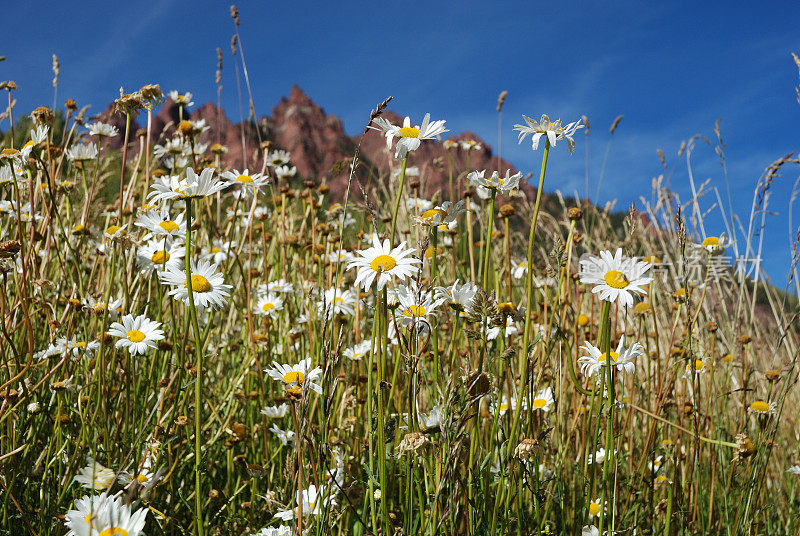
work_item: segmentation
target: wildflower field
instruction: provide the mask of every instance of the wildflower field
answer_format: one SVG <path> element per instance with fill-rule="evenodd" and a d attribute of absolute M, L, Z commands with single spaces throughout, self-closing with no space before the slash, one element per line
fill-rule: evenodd
<path fill-rule="evenodd" d="M 113 115 L 123 127 L 88 117 L 75 101 L 22 113 L 12 106 L 17 86 L 9 80 L 0 86 L 8 95 L 0 160 L 0 534 L 107 536 L 168 535 L 402 535 L 798 534 L 800 530 L 800 452 L 798 448 L 798 301 L 753 273 L 718 262 L 724 251 L 755 252 L 764 198 L 773 180 L 799 163 L 793 155 L 781 157 L 754 178 L 753 211 L 738 224 L 720 199 L 723 227 L 714 230 L 698 205 L 708 186 L 698 184 L 693 199 L 680 199 L 657 179 L 638 204 L 621 213 L 559 194 L 549 182 L 548 156 L 555 151 L 571 153 L 591 135 L 587 117 L 555 121 L 541 112 L 501 122 L 504 93 L 497 103 L 498 125 L 542 162 L 531 174 L 469 167 L 477 142 L 451 139 L 446 121 L 435 113 L 397 123 L 385 118 L 390 98 L 364 113 L 364 132 L 382 135 L 390 171 L 375 175 L 361 166 L 359 149 L 324 176 L 300 176 L 289 153 L 267 137 L 235 167 L 204 121 L 191 119 L 192 95 L 151 84 L 116 98 Z M 408 165 L 422 146 L 437 151 L 449 186 L 431 193 L 424 188 L 426 170 Z M 179 120 L 153 133 L 152 111 L 171 99 L 180 109 Z M 694 138 L 672 155 L 660 153 L 665 175 L 693 148 Z M 723 135 L 717 127 L 713 141 L 720 161 L 719 182 L 726 181 Z M 346 189 L 333 191 L 327 179 L 344 175 Z M 137 117 L 145 133 L 129 127 Z"/>

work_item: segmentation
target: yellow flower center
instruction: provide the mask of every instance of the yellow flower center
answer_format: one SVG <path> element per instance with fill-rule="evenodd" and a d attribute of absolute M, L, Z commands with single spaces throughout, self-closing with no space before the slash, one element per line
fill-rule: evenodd
<path fill-rule="evenodd" d="M 81 232 L 85 230 L 85 225 L 79 224 L 78 224 L 74 226 L 74 231 L 77 232 Z"/>
<path fill-rule="evenodd" d="M 30 140 L 24 144 L 23 148 L 32 147 L 34 145 L 32 140 Z"/>
<path fill-rule="evenodd" d="M 200 292 L 202 293 L 210 291 L 211 285 L 207 278 L 199 274 L 192 274 L 191 279 L 191 288 L 193 292 Z M 188 287 L 188 280 L 187 285 Z"/>
<path fill-rule="evenodd" d="M 418 138 L 420 133 L 420 129 L 415 127 L 403 127 L 398 130 L 402 138 Z"/>
<path fill-rule="evenodd" d="M 162 264 L 170 259 L 170 253 L 162 250 L 157 250 L 159 251 L 155 251 L 151 257 L 151 261 L 155 264 Z"/>
<path fill-rule="evenodd" d="M 410 305 L 403 310 L 402 314 L 407 317 L 420 317 L 425 316 L 426 310 L 423 306 L 417 305 Z"/>
<path fill-rule="evenodd" d="M 337 296 L 332 300 L 332 304 L 335 306 L 343 303 L 344 302 L 343 298 Z"/>
<path fill-rule="evenodd" d="M 122 230 L 120 226 L 112 225 L 106 229 L 105 233 L 112 236 L 115 235 L 118 231 Z"/>
<path fill-rule="evenodd" d="M 292 371 L 284 374 L 283 381 L 286 383 L 295 383 L 302 384 L 304 380 L 304 373 L 297 371 Z"/>
<path fill-rule="evenodd" d="M 111 527 L 106 529 L 98 534 L 98 536 L 127 536 L 129 532 L 119 527 Z"/>
<path fill-rule="evenodd" d="M 141 484 L 142 484 L 148 481 L 148 477 L 144 474 L 139 474 L 136 478 L 137 481 Z"/>
<path fill-rule="evenodd" d="M 82 341 L 78 341 L 74 343 L 75 345 L 76 346 L 82 348 L 86 348 L 87 344 L 87 343 Z"/>
<path fill-rule="evenodd" d="M 599 514 L 600 510 L 600 505 L 596 503 L 592 502 L 589 507 L 589 514 L 592 516 Z"/>
<path fill-rule="evenodd" d="M 262 310 L 264 311 L 268 311 L 274 309 L 274 307 L 275 307 L 273 303 L 266 303 L 262 306 Z"/>
<path fill-rule="evenodd" d="M 509 408 L 509 404 L 507 403 L 503 403 L 499 406 L 499 410 L 502 412 L 503 411 L 507 411 Z"/>
<path fill-rule="evenodd" d="M 9 148 L 5 148 L 7 149 L 3 149 L 0 153 L 0 155 L 5 156 L 13 156 L 19 154 L 19 151 L 15 149 Z"/>
<path fill-rule="evenodd" d="M 609 355 L 605 353 L 598 357 L 598 363 L 605 363 L 607 360 L 608 356 Z M 616 352 L 611 352 L 611 358 L 612 362 L 616 363 L 620 355 Z"/>
<path fill-rule="evenodd" d="M 211 253 L 220 253 L 220 249 L 217 247 L 215 246 L 210 249 Z"/>
<path fill-rule="evenodd" d="M 755 412 L 760 413 L 766 413 L 770 410 L 768 402 L 763 401 L 759 400 L 754 402 L 750 405 L 750 409 Z"/>
<path fill-rule="evenodd" d="M 709 247 L 718 246 L 721 240 L 717 237 L 711 236 L 703 240 L 702 245 L 704 247 Z"/>
<path fill-rule="evenodd" d="M 586 315 L 584 315 L 583 314 L 578 316 L 577 321 L 578 325 L 582 327 L 586 326 L 589 322 L 589 317 Z"/>
<path fill-rule="evenodd" d="M 126 337 L 132 342 L 137 343 L 143 341 L 145 338 L 145 334 L 139 330 L 134 329 L 127 332 Z"/>
<path fill-rule="evenodd" d="M 650 310 L 650 306 L 648 303 L 644 302 L 639 302 L 641 303 L 637 303 L 634 307 L 634 312 L 637 313 L 644 313 Z"/>
<path fill-rule="evenodd" d="M 393 269 L 397 264 L 396 260 L 392 257 L 388 255 L 378 255 L 375 259 L 371 261 L 370 266 L 374 271 L 379 272 L 388 271 Z"/>
<path fill-rule="evenodd" d="M 237 176 L 236 180 L 241 183 L 252 183 L 253 181 L 252 177 L 248 175 L 242 175 L 244 174 Z"/>
<path fill-rule="evenodd" d="M 432 246 L 430 246 L 426 249 L 425 254 L 425 258 L 427 259 L 431 259 L 433 258 L 434 250 Z M 441 255 L 443 252 L 442 248 L 441 248 L 437 246 L 436 249 L 436 255 Z"/>
<path fill-rule="evenodd" d="M 544 408 L 547 404 L 547 400 L 543 398 L 538 398 L 533 401 L 533 407 L 536 408 Z"/>
<path fill-rule="evenodd" d="M 436 215 L 440 215 L 444 216 L 446 214 L 444 210 L 434 208 L 424 211 L 420 217 L 424 221 L 429 221 L 433 219 Z"/>
<path fill-rule="evenodd" d="M 605 274 L 604 279 L 607 284 L 613 288 L 618 289 L 623 289 L 627 287 L 629 283 L 629 281 L 625 275 L 621 272 L 616 270 L 612 270 Z"/>
<path fill-rule="evenodd" d="M 166 231 L 170 233 L 179 229 L 179 227 L 177 223 L 171 220 L 167 220 L 169 221 L 163 221 L 159 223 L 159 226 Z"/>

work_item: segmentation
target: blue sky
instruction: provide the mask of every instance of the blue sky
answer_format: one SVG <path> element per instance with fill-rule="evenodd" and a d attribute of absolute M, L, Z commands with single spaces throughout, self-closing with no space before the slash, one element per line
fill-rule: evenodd
<path fill-rule="evenodd" d="M 329 112 L 341 117 L 349 133 L 358 132 L 372 107 L 386 96 L 394 95 L 393 110 L 419 118 L 427 112 L 446 121 L 453 132 L 472 130 L 496 147 L 496 98 L 501 89 L 510 91 L 504 111 L 503 155 L 524 171 L 538 170 L 540 154 L 531 152 L 529 144 L 517 145 L 511 127 L 524 114 L 537 117 L 543 113 L 569 120 L 589 116 L 590 192 L 594 195 L 612 120 L 619 114 L 626 116 L 614 136 L 598 203 L 617 198 L 619 209 L 650 194 L 651 178 L 662 172 L 656 148 L 673 160 L 682 141 L 698 133 L 712 139 L 715 120 L 722 119 L 733 208 L 747 225 L 755 183 L 768 163 L 798 148 L 800 109 L 794 92 L 799 76 L 789 53 L 800 52 L 800 5 L 796 2 L 471 2 L 380 3 L 348 2 L 239 2 L 242 38 L 258 114 L 267 114 L 295 82 Z M 224 51 L 223 104 L 232 120 L 238 120 L 235 71 L 229 47 L 233 29 L 226 2 L 167 0 L 143 5 L 88 1 L 72 3 L 16 2 L 4 10 L 9 20 L 19 21 L 20 32 L 3 40 L 0 79 L 14 79 L 19 86 L 17 115 L 52 102 L 51 54 L 56 52 L 62 64 L 58 103 L 70 96 L 100 112 L 122 86 L 132 90 L 147 82 L 194 93 L 197 104 L 216 100 L 216 47 Z M 782 287 L 790 260 L 789 198 L 800 170 L 787 168 L 771 189 L 763 255 L 767 272 Z M 551 155 L 547 188 L 584 194 L 585 137 L 577 136 L 578 149 L 571 158 L 560 146 Z M 727 206 L 726 188 L 714 150 L 700 141 L 691 157 L 697 184 L 711 178 Z M 685 159 L 675 166 L 669 185 L 685 200 L 690 197 Z M 715 208 L 706 220 L 708 235 L 724 231 Z M 705 212 L 714 202 L 709 196 L 700 201 Z M 800 212 L 794 207 L 793 225 L 800 225 Z"/>

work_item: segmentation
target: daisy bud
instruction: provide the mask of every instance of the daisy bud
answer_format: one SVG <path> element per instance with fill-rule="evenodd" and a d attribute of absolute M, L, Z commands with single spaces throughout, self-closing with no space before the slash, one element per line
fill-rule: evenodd
<path fill-rule="evenodd" d="M 16 240 L 9 240 L 0 242 L 0 258 L 14 258 L 21 249 L 21 243 Z"/>
<path fill-rule="evenodd" d="M 398 449 L 398 457 L 405 453 L 416 453 L 425 446 L 428 441 L 427 437 L 419 432 L 413 432 L 406 434 L 400 443 Z"/>
<path fill-rule="evenodd" d="M 766 379 L 770 382 L 775 382 L 781 379 L 781 375 L 779 371 L 778 370 L 770 369 L 765 372 Z"/>
<path fill-rule="evenodd" d="M 35 124 L 40 125 L 52 126 L 55 118 L 54 113 L 48 107 L 42 106 L 35 109 L 31 114 L 31 116 Z"/>
<path fill-rule="evenodd" d="M 742 335 L 738 340 L 739 344 L 743 346 L 748 344 L 752 341 L 752 337 L 748 335 Z"/>
<path fill-rule="evenodd" d="M 193 127 L 191 123 L 187 120 L 183 120 L 178 124 L 177 130 L 183 135 L 188 137 L 192 135 L 193 131 Z"/>
<path fill-rule="evenodd" d="M 285 395 L 290 401 L 295 402 L 300 402 L 302 399 L 302 387 L 295 385 L 286 388 Z"/>
<path fill-rule="evenodd" d="M 515 208 L 510 204 L 503 204 L 499 209 L 499 214 L 501 218 L 509 218 L 515 215 Z"/>
<path fill-rule="evenodd" d="M 583 216 L 583 210 L 577 207 L 574 207 L 569 209 L 568 214 L 568 219 L 575 221 L 581 220 Z"/>
<path fill-rule="evenodd" d="M 27 405 L 27 410 L 30 414 L 35 415 L 39 414 L 41 411 L 41 405 L 37 402 L 32 402 Z"/>
<path fill-rule="evenodd" d="M 64 104 L 65 108 L 70 111 L 72 112 L 76 111 L 78 107 L 76 101 L 73 99 L 67 99 Z"/>
<path fill-rule="evenodd" d="M 188 417 L 181 415 L 182 416 L 178 416 L 175 420 L 175 424 L 178 426 L 186 426 L 188 423 Z"/>

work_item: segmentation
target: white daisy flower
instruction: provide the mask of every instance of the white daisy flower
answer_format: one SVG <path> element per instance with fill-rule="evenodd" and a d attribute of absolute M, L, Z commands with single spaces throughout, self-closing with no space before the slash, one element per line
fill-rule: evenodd
<path fill-rule="evenodd" d="M 436 405 L 427 413 L 418 414 L 417 420 L 422 430 L 427 431 L 437 428 L 441 428 L 445 417 L 443 408 L 439 405 Z"/>
<path fill-rule="evenodd" d="M 648 293 L 643 287 L 652 281 L 652 277 L 644 275 L 652 268 L 649 263 L 622 256 L 622 249 L 618 248 L 613 256 L 610 251 L 602 251 L 599 257 L 590 255 L 580 261 L 581 270 L 579 274 L 581 283 L 593 285 L 592 292 L 597 294 L 601 300 L 613 302 L 617 301 L 626 306 L 633 306 L 633 293 L 643 295 Z"/>
<path fill-rule="evenodd" d="M 491 325 L 491 320 L 487 318 L 487 326 L 489 326 L 486 333 L 487 340 L 496 340 L 502 333 L 502 326 L 497 326 Z M 517 335 L 519 331 L 517 324 L 510 316 L 506 317 L 505 336 L 510 337 Z"/>
<path fill-rule="evenodd" d="M 262 409 L 260 413 L 270 418 L 275 419 L 285 417 L 289 410 L 289 405 L 286 403 L 284 403 L 279 406 L 268 406 Z"/>
<path fill-rule="evenodd" d="M 462 286 L 457 279 L 452 286 L 446 287 L 436 287 L 435 292 L 438 299 L 447 304 L 453 309 L 461 313 L 468 313 L 471 308 L 473 299 L 477 292 L 478 288 L 476 284 L 472 282 L 465 282 Z"/>
<path fill-rule="evenodd" d="M 337 263 L 342 262 L 349 261 L 353 258 L 353 254 L 346 250 L 339 249 L 339 250 L 330 253 L 325 256 L 325 260 L 330 263 Z"/>
<path fill-rule="evenodd" d="M 101 314 L 108 311 L 110 317 L 114 319 L 123 311 L 124 301 L 124 297 L 110 297 L 107 303 L 102 298 L 98 299 L 88 295 L 83 301 L 83 306 L 96 314 Z"/>
<path fill-rule="evenodd" d="M 579 358 L 578 362 L 581 366 L 581 373 L 587 377 L 591 377 L 602 371 L 604 366 L 611 364 L 620 372 L 631 374 L 635 373 L 635 365 L 634 360 L 645 352 L 641 344 L 635 343 L 626 349 L 624 346 L 624 337 L 621 337 L 617 347 L 615 351 L 610 352 L 610 364 L 607 356 L 597 347 L 586 341 L 580 348 L 589 354 Z"/>
<path fill-rule="evenodd" d="M 271 292 L 284 293 L 290 293 L 294 291 L 293 285 L 285 280 L 283 278 L 273 281 L 267 282 L 266 289 Z"/>
<path fill-rule="evenodd" d="M 497 414 L 502 417 L 509 411 L 515 411 L 517 406 L 517 401 L 515 397 L 509 397 L 503 394 L 499 403 L 492 401 L 489 406 L 489 412 L 493 415 Z M 523 409 L 527 409 L 527 404 L 523 400 Z"/>
<path fill-rule="evenodd" d="M 114 470 L 105 467 L 90 457 L 86 466 L 82 468 L 74 478 L 75 481 L 79 483 L 85 488 L 95 490 L 104 490 L 110 487 L 114 482 L 116 474 Z"/>
<path fill-rule="evenodd" d="M 68 149 L 66 155 L 69 160 L 75 162 L 84 162 L 93 160 L 97 157 L 98 151 L 97 146 L 93 143 L 85 144 L 77 143 Z"/>
<path fill-rule="evenodd" d="M 329 318 L 333 315 L 342 315 L 353 316 L 355 313 L 356 295 L 354 291 L 350 289 L 344 291 L 335 288 L 331 288 L 323 292 L 322 300 L 318 304 L 318 312 L 325 317 Z"/>
<path fill-rule="evenodd" d="M 240 173 L 239 170 L 227 171 L 222 174 L 222 178 L 227 180 L 232 185 L 240 184 L 242 191 L 249 193 L 250 194 L 260 190 L 261 188 L 269 183 L 269 177 L 265 176 L 259 173 L 250 174 L 249 169 L 246 169 Z"/>
<path fill-rule="evenodd" d="M 417 287 L 416 283 L 412 281 L 408 286 L 404 285 L 400 285 L 396 290 L 396 295 L 399 302 L 399 306 L 396 319 L 401 326 L 412 326 L 418 329 L 428 329 L 430 326 L 427 317 L 435 315 L 436 309 L 442 302 L 442 300 L 434 297 L 430 291 L 424 291 Z"/>
<path fill-rule="evenodd" d="M 323 507 L 331 506 L 336 504 L 333 495 L 329 493 L 326 495 L 323 485 L 318 488 L 312 484 L 309 488 L 299 493 L 297 498 L 298 504 L 302 504 L 302 516 L 317 515 L 321 512 Z M 285 521 L 289 521 L 297 517 L 300 512 L 300 507 L 290 510 L 283 510 L 276 513 L 274 517 Z"/>
<path fill-rule="evenodd" d="M 194 305 L 204 309 L 208 307 L 219 308 L 224 307 L 227 298 L 232 290 L 232 286 L 223 283 L 223 277 L 221 273 L 217 272 L 216 267 L 209 263 L 202 260 L 198 262 L 191 261 L 191 285 Z M 188 305 L 189 301 L 187 274 L 182 268 L 169 268 L 159 273 L 159 277 L 163 284 L 173 287 L 168 294 Z"/>
<path fill-rule="evenodd" d="M 274 166 L 273 170 L 279 180 L 283 179 L 284 180 L 291 178 L 295 176 L 297 172 L 297 168 L 294 166 L 283 165 L 281 166 Z"/>
<path fill-rule="evenodd" d="M 459 142 L 462 150 L 467 151 L 478 151 L 482 149 L 482 145 L 478 141 L 471 139 L 466 139 Z"/>
<path fill-rule="evenodd" d="M 549 386 L 546 389 L 540 390 L 534 398 L 532 402 L 532 411 L 541 410 L 545 412 L 549 412 L 553 405 L 554 401 L 552 390 Z"/>
<path fill-rule="evenodd" d="M 250 534 L 250 536 L 292 536 L 294 528 L 284 525 L 276 527 L 268 527 L 262 528 L 259 532 Z"/>
<path fill-rule="evenodd" d="M 112 125 L 98 121 L 93 123 L 85 125 L 89 131 L 91 135 L 102 137 L 116 137 L 119 133 L 118 129 Z"/>
<path fill-rule="evenodd" d="M 512 262 L 512 274 L 515 279 L 521 279 L 527 274 L 528 268 L 527 260 L 523 260 L 518 262 L 512 258 L 511 264 Z"/>
<path fill-rule="evenodd" d="M 167 237 L 171 239 L 184 239 L 186 232 L 186 226 L 185 215 L 182 213 L 178 214 L 174 219 L 170 216 L 169 209 L 165 207 L 157 211 L 149 211 L 140 213 L 134 223 L 137 226 L 145 229 L 150 232 L 144 239 L 154 238 L 161 239 Z"/>
<path fill-rule="evenodd" d="M 138 536 L 142 535 L 148 511 L 145 507 L 132 512 L 130 506 L 122 503 L 122 497 L 113 498 L 104 494 L 96 496 L 86 496 L 75 500 L 74 509 L 69 510 L 65 516 L 65 524 L 70 530 L 66 536 Z"/>
<path fill-rule="evenodd" d="M 256 313 L 263 316 L 272 317 L 276 315 L 278 311 L 283 310 L 283 299 L 275 293 L 269 292 L 268 293 L 260 297 L 256 305 Z"/>
<path fill-rule="evenodd" d="M 274 424 L 268 429 L 270 432 L 276 435 L 281 442 L 283 446 L 287 446 L 289 444 L 293 444 L 295 439 L 295 433 L 290 430 L 285 431 L 281 429 Z"/>
<path fill-rule="evenodd" d="M 153 189 L 148 196 L 152 202 L 156 202 L 164 200 L 193 198 L 199 198 L 211 196 L 223 190 L 228 187 L 229 183 L 221 181 L 214 177 L 214 169 L 210 168 L 204 168 L 199 175 L 191 167 L 186 170 L 186 179 L 181 180 L 179 177 L 171 176 L 167 185 L 163 182 L 155 181 L 152 186 Z"/>
<path fill-rule="evenodd" d="M 464 205 L 465 201 L 461 200 L 456 203 L 446 201 L 440 205 L 423 211 L 415 220 L 420 224 L 430 226 L 446 226 L 446 230 L 450 229 L 450 225 L 465 211 Z"/>
<path fill-rule="evenodd" d="M 406 207 L 409 212 L 414 211 L 423 212 L 427 211 L 433 207 L 433 203 L 429 200 L 422 198 L 414 197 L 410 197 L 406 199 Z"/>
<path fill-rule="evenodd" d="M 401 242 L 395 249 L 390 248 L 390 243 L 387 238 L 382 244 L 377 237 L 373 237 L 372 247 L 356 253 L 360 256 L 352 259 L 348 262 L 348 269 L 357 268 L 356 286 L 361 285 L 365 291 L 371 289 L 373 282 L 377 281 L 378 290 L 382 289 L 395 277 L 403 279 L 413 276 L 419 269 L 420 260 L 413 257 L 414 249 L 405 249 L 406 241 Z"/>
<path fill-rule="evenodd" d="M 285 365 L 273 360 L 272 367 L 264 371 L 274 380 L 279 381 L 289 387 L 296 386 L 303 387 L 307 384 L 310 389 L 320 394 L 322 393 L 322 387 L 314 382 L 322 378 L 322 369 L 318 367 L 311 369 L 311 359 L 307 358 L 294 365 Z"/>
<path fill-rule="evenodd" d="M 185 248 L 182 244 L 174 243 L 164 250 L 164 240 L 152 240 L 136 249 L 137 260 L 140 270 L 143 275 L 150 275 L 154 270 L 157 272 L 164 270 L 166 264 L 166 269 L 180 269 L 184 264 Z"/>
<path fill-rule="evenodd" d="M 546 115 L 542 115 L 539 122 L 522 114 L 527 125 L 516 124 L 513 129 L 519 131 L 519 144 L 528 135 L 532 135 L 532 149 L 537 150 L 540 138 L 546 136 L 551 146 L 555 147 L 558 140 L 567 140 L 569 152 L 574 152 L 575 143 L 572 137 L 578 129 L 583 128 L 581 120 L 561 126 L 561 118 L 552 123 Z"/>
<path fill-rule="evenodd" d="M 728 241 L 725 232 L 721 236 L 707 236 L 700 244 L 696 244 L 695 247 L 706 250 L 711 255 L 718 255 L 724 253 L 725 249 L 731 245 L 732 243 Z"/>
<path fill-rule="evenodd" d="M 131 315 L 125 315 L 120 322 L 116 322 L 110 325 L 109 334 L 119 338 L 115 346 L 117 348 L 127 348 L 131 355 L 144 354 L 148 352 L 150 348 L 157 348 L 157 342 L 164 339 L 164 331 L 160 329 L 161 323 L 150 320 L 145 316 L 141 315 L 134 317 Z"/>
<path fill-rule="evenodd" d="M 505 177 L 501 177 L 497 171 L 493 171 L 491 177 L 485 178 L 486 169 L 481 171 L 473 171 L 469 173 L 467 177 L 471 185 L 475 186 L 478 194 L 482 199 L 488 199 L 491 195 L 491 189 L 506 195 L 519 188 L 519 183 L 522 177 L 521 171 L 511 176 L 510 170 L 506 170 Z"/>
<path fill-rule="evenodd" d="M 371 349 L 371 341 L 365 340 L 351 347 L 345 349 L 342 353 L 344 356 L 352 360 L 361 360 L 363 356 L 369 353 Z"/>
<path fill-rule="evenodd" d="M 169 96 L 174 102 L 180 106 L 184 107 L 188 107 L 193 105 L 192 98 L 193 97 L 192 93 L 188 92 L 184 94 L 180 94 L 177 90 L 173 90 L 169 92 Z"/>
<path fill-rule="evenodd" d="M 426 114 L 421 125 L 411 127 L 410 117 L 405 117 L 402 127 L 398 127 L 390 123 L 385 119 L 381 117 L 376 118 L 373 122 L 374 126 L 368 127 L 383 132 L 387 143 L 387 148 L 391 148 L 392 141 L 395 137 L 399 138 L 396 147 L 395 158 L 404 158 L 408 152 L 416 150 L 420 145 L 422 140 L 435 138 L 448 130 L 444 128 L 445 120 L 440 120 L 430 123 L 430 114 Z"/>
<path fill-rule="evenodd" d="M 285 165 L 290 162 L 290 153 L 286 151 L 282 150 L 274 150 L 269 153 L 268 157 L 268 161 L 269 165 L 273 167 L 277 167 Z"/>

